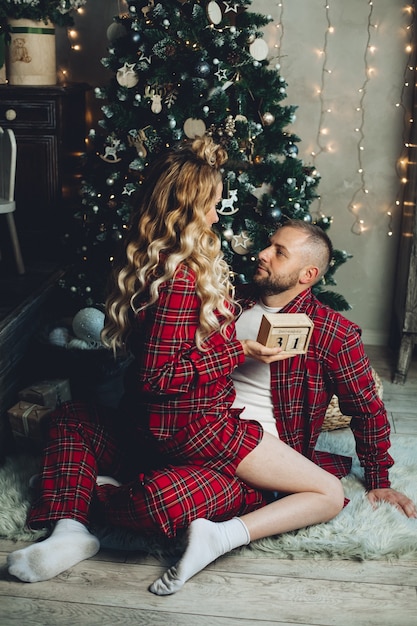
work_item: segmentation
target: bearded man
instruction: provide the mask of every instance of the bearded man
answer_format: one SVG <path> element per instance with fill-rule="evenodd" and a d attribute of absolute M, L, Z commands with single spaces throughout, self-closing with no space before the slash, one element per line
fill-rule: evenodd
<path fill-rule="evenodd" d="M 319 302 L 312 292 L 312 288 L 326 273 L 333 256 L 333 245 L 326 233 L 319 227 L 300 220 L 289 220 L 271 236 L 269 246 L 259 253 L 257 267 L 252 284 L 239 287 L 238 298 L 243 310 L 236 323 L 238 339 L 256 339 L 262 316 L 268 313 L 304 313 L 312 320 L 314 327 L 306 354 L 297 354 L 290 358 L 267 364 L 250 358 L 234 370 L 233 377 L 236 393 L 234 407 L 245 407 L 240 417 L 244 419 L 254 419 L 261 423 L 265 431 L 270 432 L 325 469 L 341 478 L 349 473 L 352 459 L 342 456 L 316 450 L 316 445 L 330 400 L 336 394 L 342 414 L 352 416 L 350 427 L 355 438 L 357 454 L 364 471 L 364 481 L 368 497 L 373 507 L 380 501 L 389 502 L 408 517 L 417 517 L 416 509 L 413 502 L 403 494 L 390 487 L 389 470 L 394 462 L 388 451 L 390 447 L 390 427 L 385 407 L 377 392 L 371 366 L 362 342 L 360 328 L 337 312 Z"/>

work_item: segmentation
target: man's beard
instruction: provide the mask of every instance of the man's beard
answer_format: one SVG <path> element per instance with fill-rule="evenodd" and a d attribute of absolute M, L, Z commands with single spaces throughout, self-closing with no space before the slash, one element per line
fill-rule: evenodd
<path fill-rule="evenodd" d="M 273 277 L 269 275 L 265 276 L 265 277 L 255 274 L 253 278 L 253 281 L 256 285 L 261 295 L 271 296 L 272 295 L 276 295 L 287 291 L 298 284 L 298 278 L 299 274 L 294 272 L 293 274 L 286 276 L 281 275 Z"/>

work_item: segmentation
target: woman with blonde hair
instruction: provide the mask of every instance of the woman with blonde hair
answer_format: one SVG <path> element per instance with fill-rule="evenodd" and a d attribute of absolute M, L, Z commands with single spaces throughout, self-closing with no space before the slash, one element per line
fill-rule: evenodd
<path fill-rule="evenodd" d="M 116 352 L 127 350 L 135 356 L 126 381 L 126 389 L 116 421 L 99 411 L 73 404 L 62 409 L 52 420 L 41 479 L 41 496 L 32 508 L 28 521 L 33 528 L 51 521 L 55 524 L 49 549 L 39 553 L 40 543 L 9 556 L 9 572 L 23 580 L 45 580 L 96 552 L 95 537 L 87 530 L 94 512 L 105 522 L 144 532 L 159 532 L 170 538 L 185 530 L 187 546 L 179 562 L 154 582 L 148 589 L 159 596 L 175 593 L 190 578 L 219 556 L 250 541 L 332 519 L 343 507 L 343 492 L 340 481 L 264 431 L 257 421 L 239 419 L 240 410 L 231 408 L 235 394 L 230 375 L 236 366 L 249 357 L 268 363 L 283 358 L 278 348 L 267 348 L 253 340 L 237 341 L 234 324 L 236 311 L 229 269 L 222 256 L 219 238 L 211 228 L 218 219 L 216 208 L 222 196 L 221 168 L 227 157 L 223 148 L 205 136 L 178 148 L 165 151 L 149 170 L 141 189 L 140 200 L 125 239 L 122 258 L 114 272 L 114 283 L 106 304 L 107 317 L 102 341 Z M 71 559 L 64 553 L 63 535 L 73 548 Z M 103 473 L 113 475 L 117 480 L 99 477 Z M 281 497 L 274 501 L 273 492 L 279 492 Z"/>

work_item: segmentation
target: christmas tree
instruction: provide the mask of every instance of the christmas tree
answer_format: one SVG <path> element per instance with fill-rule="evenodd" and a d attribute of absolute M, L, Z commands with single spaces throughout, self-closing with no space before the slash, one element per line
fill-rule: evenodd
<path fill-rule="evenodd" d="M 126 6 L 126 13 L 115 17 L 108 29 L 108 56 L 101 61 L 114 75 L 107 86 L 95 90 L 96 97 L 102 100 L 103 118 L 89 134 L 90 148 L 85 162 L 82 189 L 82 205 L 76 214 L 74 228 L 66 234 L 67 244 L 77 257 L 62 282 L 62 287 L 73 295 L 78 307 L 91 306 L 103 302 L 105 286 L 115 252 L 131 215 L 135 194 L 139 193 L 148 165 L 165 148 L 207 133 L 226 148 L 229 157 L 224 174 L 224 197 L 218 210 L 220 218 L 217 228 L 225 256 L 235 276 L 235 282 L 246 282 L 250 280 L 258 251 L 264 247 L 271 232 L 288 218 L 314 221 L 326 231 L 333 220 L 327 215 L 314 220 L 309 207 L 316 197 L 320 175 L 313 166 L 303 163 L 298 157 L 298 137 L 288 130 L 295 117 L 296 107 L 281 105 L 286 96 L 286 83 L 277 64 L 273 66 L 269 60 L 269 50 L 261 29 L 271 22 L 271 17 L 248 11 L 251 2 L 242 0 L 236 2 L 196 0 L 130 0 Z M 350 255 L 336 249 L 331 269 L 315 289 L 317 297 L 337 310 L 347 310 L 349 306 L 344 297 L 326 288 L 335 284 L 334 275 L 337 269 Z"/>

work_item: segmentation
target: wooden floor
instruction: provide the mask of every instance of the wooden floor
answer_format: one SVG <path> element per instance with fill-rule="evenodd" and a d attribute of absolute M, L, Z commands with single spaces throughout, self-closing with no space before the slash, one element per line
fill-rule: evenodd
<path fill-rule="evenodd" d="M 310 560 L 288 560 L 265 558 L 246 558 L 226 555 L 190 580 L 181 591 L 172 596 L 160 598 L 147 591 L 147 586 L 164 570 L 163 565 L 153 558 L 131 553 L 100 552 L 97 556 L 74 567 L 51 581 L 33 584 L 21 583 L 7 574 L 5 564 L 7 553 L 22 545 L 0 540 L 0 626 L 60 626 L 73 625 L 92 626 L 128 625 L 177 626 L 288 625 L 331 626 L 417 626 L 417 560 L 392 562 L 376 561 L 365 562 Z M 391 384 L 392 363 L 385 350 L 373 347 L 368 349 L 368 354 L 384 385 L 384 398 L 393 426 L 393 438 L 397 434 L 417 436 L 417 359 L 415 355 L 405 386 Z"/>

